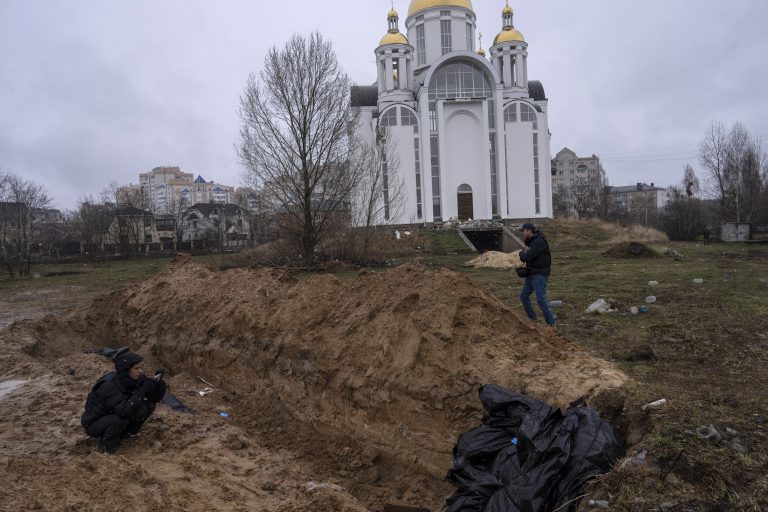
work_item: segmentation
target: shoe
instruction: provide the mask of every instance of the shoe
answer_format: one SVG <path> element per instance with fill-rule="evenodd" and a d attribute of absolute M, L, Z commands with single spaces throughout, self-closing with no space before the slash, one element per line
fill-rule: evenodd
<path fill-rule="evenodd" d="M 555 325 L 547 325 L 545 328 L 546 332 L 551 333 L 557 333 L 557 326 Z"/>

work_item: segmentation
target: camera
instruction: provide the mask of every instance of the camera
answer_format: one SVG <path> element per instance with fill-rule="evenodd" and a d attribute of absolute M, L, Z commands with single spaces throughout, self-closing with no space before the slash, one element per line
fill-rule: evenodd
<path fill-rule="evenodd" d="M 158 382 L 162 381 L 164 375 L 166 371 L 164 368 L 160 368 L 158 369 L 157 369 L 153 378 L 154 381 Z"/>

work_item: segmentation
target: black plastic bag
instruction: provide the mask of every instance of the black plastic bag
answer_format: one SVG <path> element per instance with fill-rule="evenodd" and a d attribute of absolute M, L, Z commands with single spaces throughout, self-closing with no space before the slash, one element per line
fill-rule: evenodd
<path fill-rule="evenodd" d="M 488 385 L 480 388 L 480 399 L 488 415 L 483 419 L 483 425 L 460 436 L 454 449 L 454 466 L 447 478 L 456 487 L 456 491 L 447 501 L 449 512 L 548 512 L 562 507 L 577 498 L 588 480 L 609 470 L 613 462 L 623 455 L 623 447 L 611 426 L 600 418 L 595 411 L 580 405 L 574 405 L 563 412 L 535 399 L 514 393 L 494 385 Z M 562 510 L 576 510 L 577 506 L 575 502 Z"/>

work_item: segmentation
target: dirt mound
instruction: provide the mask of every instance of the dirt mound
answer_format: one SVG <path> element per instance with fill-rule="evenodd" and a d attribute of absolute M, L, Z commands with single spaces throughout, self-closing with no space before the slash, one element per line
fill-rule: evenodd
<path fill-rule="evenodd" d="M 500 269 L 515 268 L 522 266 L 522 263 L 517 252 L 509 253 L 505 253 L 493 251 L 489 251 L 474 259 L 466 263 L 464 266 L 478 268 L 496 268 Z"/>
<path fill-rule="evenodd" d="M 194 389 L 198 375 L 215 385 L 218 394 L 193 399 L 192 408 L 212 413 L 201 423 L 169 413 L 159 416 L 160 448 L 147 439 L 142 448 L 164 452 L 167 468 L 197 468 L 190 480 L 168 482 L 169 476 L 124 475 L 123 465 L 116 475 L 141 489 L 156 483 L 165 494 L 202 485 L 201 507 L 211 510 L 251 510 L 253 482 L 246 478 L 223 478 L 230 472 L 236 476 L 250 467 L 253 475 L 281 475 L 289 490 L 308 480 L 337 482 L 370 509 L 389 501 L 417 503 L 437 509 L 450 489 L 442 479 L 451 464 L 451 448 L 458 434 L 473 426 L 482 414 L 476 399 L 478 386 L 491 382 L 561 406 L 583 396 L 591 397 L 621 385 L 626 377 L 611 365 L 536 326 L 463 275 L 446 270 L 434 272 L 420 265 L 407 265 L 385 273 L 362 273 L 347 283 L 327 274 L 300 279 L 274 269 L 217 271 L 180 256 L 160 275 L 124 290 L 97 299 L 89 309 L 67 316 L 17 324 L 0 337 L 0 347 L 10 348 L 0 361 L 14 364 L 18 371 L 43 377 L 65 359 L 89 369 L 74 383 L 65 375 L 56 378 L 72 388 L 67 400 L 48 414 L 64 417 L 66 445 L 83 436 L 76 421 L 88 383 L 97 377 L 98 357 L 80 352 L 92 345 L 129 345 L 170 370 L 172 388 Z M 290 510 L 289 503 L 303 510 L 325 510 L 312 501 L 342 500 L 346 505 L 327 505 L 334 510 L 365 510 L 347 493 L 328 496 L 290 490 L 261 506 L 265 510 Z M 248 439 L 255 439 L 248 448 L 233 452 L 215 410 L 226 410 Z M 35 485 L 48 486 L 46 479 L 34 480 L 31 466 L 18 497 L 34 495 Z M 83 470 L 77 480 L 89 496 L 88 483 L 100 473 Z M 210 501 L 221 496 L 221 485 L 233 494 L 226 508 Z M 53 451 L 66 465 L 78 462 L 65 452 Z M 251 456 L 263 459 L 258 471 L 246 463 Z"/>
<path fill-rule="evenodd" d="M 659 253 L 644 244 L 637 242 L 622 242 L 612 247 L 603 254 L 610 257 L 619 258 L 651 258 L 660 257 Z"/>

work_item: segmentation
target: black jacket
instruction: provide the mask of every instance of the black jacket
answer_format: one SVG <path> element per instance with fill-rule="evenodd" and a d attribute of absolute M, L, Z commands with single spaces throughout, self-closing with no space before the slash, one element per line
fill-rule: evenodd
<path fill-rule="evenodd" d="M 157 382 L 147 377 L 142 377 L 138 382 L 131 379 L 126 375 L 110 373 L 101 378 L 94 386 L 87 398 L 84 412 L 81 418 L 81 424 L 85 428 L 104 416 L 114 414 L 127 419 L 136 419 L 145 414 L 146 408 L 144 400 L 156 403 L 161 401 L 166 391 L 166 386 L 163 381 Z"/>
<path fill-rule="evenodd" d="M 537 232 L 527 243 L 528 248 L 524 251 L 520 251 L 520 258 L 530 270 L 530 275 L 542 275 L 549 276 L 551 272 L 551 253 L 547 242 L 544 236 L 541 232 Z"/>

